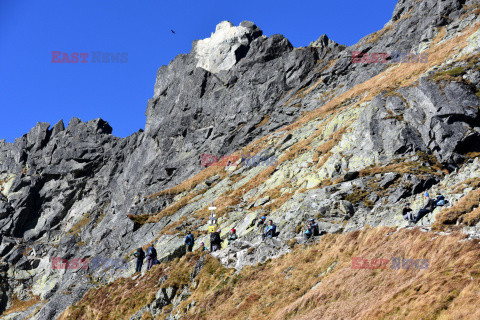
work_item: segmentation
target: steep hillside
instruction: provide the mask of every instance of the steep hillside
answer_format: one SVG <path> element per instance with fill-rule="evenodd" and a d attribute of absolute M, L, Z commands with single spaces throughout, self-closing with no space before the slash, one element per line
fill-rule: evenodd
<path fill-rule="evenodd" d="M 307 47 L 295 49 L 283 35 L 265 36 L 257 25 L 246 21 L 237 26 L 222 21 L 210 38 L 194 41 L 190 54 L 177 56 L 169 65 L 159 68 L 153 98 L 148 101 L 146 129 L 123 139 L 111 136 L 112 128 L 102 119 L 86 122 L 73 118 L 65 128 L 62 120 L 52 127 L 42 122 L 14 143 L 0 142 L 0 276 L 0 309 L 5 319 L 20 319 L 93 318 L 139 319 L 153 312 L 166 319 L 178 319 L 185 312 L 191 319 L 215 319 L 228 314 L 239 319 L 262 318 L 264 312 L 276 314 L 277 318 L 338 318 L 341 313 L 360 318 L 403 318 L 407 315 L 428 319 L 458 318 L 473 294 L 464 278 L 445 285 L 462 267 L 477 282 L 477 265 L 471 261 L 480 217 L 479 205 L 480 167 L 480 4 L 476 1 L 400 0 L 386 27 L 348 48 L 322 36 Z M 350 257 L 371 252 L 371 257 L 390 255 L 387 250 L 396 246 L 392 239 L 402 247 L 402 257 L 435 260 L 430 269 L 392 279 L 391 273 L 349 270 Z M 218 208 L 215 212 L 222 235 L 235 226 L 240 240 L 209 256 L 184 255 L 183 238 L 192 229 L 198 241 L 208 243 L 207 221 L 212 203 Z M 443 193 L 450 202 L 420 222 L 430 233 L 394 228 L 408 226 L 399 212 L 409 202 L 415 212 L 422 207 L 424 191 L 434 195 Z M 134 275 L 134 249 L 154 243 L 163 264 L 141 276 Z M 297 283 L 304 284 L 291 292 L 290 281 L 284 289 L 269 283 L 265 275 L 276 274 L 313 255 L 293 274 Z M 303 247 L 303 227 L 309 218 L 316 218 L 326 234 L 314 246 Z M 266 215 L 278 225 L 279 236 L 262 243 L 258 228 L 251 226 L 259 215 Z M 378 305 L 378 287 L 346 293 L 344 283 L 367 286 L 370 282 L 386 284 L 386 307 Z M 90 259 L 85 268 L 56 269 L 52 267 L 54 259 Z M 457 264 L 447 266 L 435 250 L 466 261 L 464 266 Z M 311 289 L 329 266 L 334 271 L 323 274 L 330 285 Z M 117 269 L 106 261 L 127 260 L 127 269 Z M 430 280 L 437 274 L 444 288 Z M 422 291 L 426 300 L 411 301 Z M 267 286 L 269 294 L 261 294 L 261 284 Z M 341 309 L 337 301 L 349 300 Z M 320 308 L 319 299 L 330 302 Z M 428 239 L 441 235 L 431 245 Z M 471 239 L 463 242 L 461 232 Z M 459 243 L 459 252 L 451 246 Z"/>
<path fill-rule="evenodd" d="M 76 305 L 68 309 L 59 319 L 112 319 L 127 318 L 145 312 L 142 319 L 164 319 L 166 314 L 174 314 L 177 319 L 408 319 L 477 319 L 480 313 L 474 302 L 478 301 L 478 287 L 480 279 L 480 249 L 477 241 L 465 241 L 461 233 L 439 235 L 430 232 L 382 227 L 353 232 L 341 235 L 327 235 L 312 245 L 297 245 L 289 254 L 245 269 L 237 273 L 224 267 L 208 254 L 197 252 L 163 265 L 135 280 L 122 278 L 106 286 L 91 291 Z M 136 311 L 145 304 L 149 305 L 140 312 Z M 357 264 L 359 258 L 369 261 Z M 386 260 L 380 264 L 377 260 Z"/>

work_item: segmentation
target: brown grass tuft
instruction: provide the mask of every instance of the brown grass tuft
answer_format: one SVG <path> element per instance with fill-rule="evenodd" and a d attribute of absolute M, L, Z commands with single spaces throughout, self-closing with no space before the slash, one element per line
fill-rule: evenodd
<path fill-rule="evenodd" d="M 433 227 L 438 229 L 442 227 L 441 225 L 448 224 L 454 224 L 458 221 L 467 225 L 475 225 L 480 219 L 480 212 L 478 208 L 480 201 L 480 189 L 475 189 L 462 198 L 458 201 L 451 207 L 445 208 L 437 214 L 435 223 Z"/>
<path fill-rule="evenodd" d="M 34 296 L 34 297 L 28 300 L 19 300 L 15 294 L 11 299 L 12 304 L 11 307 L 6 310 L 0 315 L 5 316 L 7 316 L 6 315 L 18 312 L 23 312 L 27 310 L 31 307 L 41 302 L 42 302 L 38 296 Z"/>

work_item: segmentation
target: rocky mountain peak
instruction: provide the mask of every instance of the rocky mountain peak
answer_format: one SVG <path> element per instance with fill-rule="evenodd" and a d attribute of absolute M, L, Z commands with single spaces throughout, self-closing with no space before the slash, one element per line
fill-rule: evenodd
<path fill-rule="evenodd" d="M 216 27 L 215 32 L 211 34 L 211 37 L 194 42 L 195 55 L 197 60 L 197 66 L 213 73 L 217 73 L 223 70 L 228 70 L 244 57 L 248 51 L 250 43 L 255 39 L 262 35 L 262 31 L 252 22 L 248 21 L 244 21 L 238 26 L 234 26 L 230 21 L 221 21 Z"/>

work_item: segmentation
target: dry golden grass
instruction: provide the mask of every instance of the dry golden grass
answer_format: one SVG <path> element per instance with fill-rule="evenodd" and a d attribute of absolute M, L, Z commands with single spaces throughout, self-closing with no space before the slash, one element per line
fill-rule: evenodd
<path fill-rule="evenodd" d="M 295 193 L 296 192 L 285 192 L 284 194 L 278 197 L 274 198 L 273 202 L 272 199 L 266 206 L 265 204 L 265 209 L 269 212 L 273 212 L 277 210 L 278 209 L 289 200 L 292 198 Z M 299 190 L 298 193 L 302 193 L 302 190 Z"/>
<path fill-rule="evenodd" d="M 232 208 L 240 202 L 243 195 L 247 192 L 258 187 L 271 177 L 272 173 L 276 170 L 277 165 L 271 165 L 263 170 L 242 186 L 235 190 L 227 192 L 221 195 L 215 202 L 218 203 L 217 217 L 220 217 L 232 210 Z"/>
<path fill-rule="evenodd" d="M 254 319 L 258 320 L 269 319 L 432 319 L 447 312 L 456 314 L 477 297 L 476 290 L 471 290 L 479 284 L 480 270 L 480 250 L 476 241 L 460 242 L 461 235 L 434 238 L 435 234 L 426 234 L 418 230 L 402 230 L 387 237 L 384 235 L 395 230 L 391 228 L 380 228 L 340 235 L 328 235 L 322 238 L 318 244 L 310 247 L 296 245 L 293 252 L 264 264 L 245 268 L 237 275 L 225 276 L 225 280 L 212 285 L 213 278 L 204 273 L 199 277 L 200 285 L 192 297 L 198 305 L 187 313 L 183 319 Z M 394 270 L 389 268 L 382 270 L 360 270 L 351 268 L 351 257 L 362 257 L 367 259 L 401 257 L 411 259 L 429 259 L 429 268 L 425 270 Z M 334 262 L 338 263 L 332 271 L 319 277 Z M 310 289 L 321 280 L 316 290 Z M 208 281 L 209 286 L 202 286 L 203 281 Z"/>
<path fill-rule="evenodd" d="M 477 202 L 477 207 L 472 211 L 468 213 L 464 216 L 461 219 L 462 223 L 463 223 L 469 226 L 473 226 L 477 224 L 480 220 L 480 207 L 478 207 L 478 203 Z"/>
<path fill-rule="evenodd" d="M 453 187 L 454 191 L 451 193 L 456 194 L 461 194 L 465 189 L 470 187 L 474 189 L 476 189 L 480 187 L 480 178 L 478 177 L 474 177 L 476 178 L 471 178 L 466 180 L 459 183 Z"/>
<path fill-rule="evenodd" d="M 478 208 L 480 201 L 480 189 L 475 189 L 470 192 L 458 201 L 451 207 L 445 208 L 436 215 L 436 221 L 433 227 L 437 229 L 441 229 L 443 225 L 455 224 L 457 221 L 469 225 L 473 225 L 480 221 L 480 210 L 473 210 Z"/>
<path fill-rule="evenodd" d="M 71 234 L 78 235 L 82 228 L 86 226 L 90 221 L 89 213 L 85 213 L 82 217 L 68 232 L 68 234 Z"/>
<path fill-rule="evenodd" d="M 368 168 L 363 169 L 359 171 L 360 177 L 371 176 L 377 174 L 383 174 L 393 172 L 397 173 L 401 175 L 408 173 L 423 177 L 427 175 L 435 175 L 440 176 L 448 172 L 437 162 L 430 165 L 430 167 L 426 166 L 420 166 L 418 162 L 407 161 L 403 162 L 389 164 L 384 166 L 375 166 Z"/>
<path fill-rule="evenodd" d="M 445 36 L 445 29 L 441 30 L 433 42 L 429 51 L 429 63 L 415 64 L 400 64 L 389 68 L 380 74 L 331 100 L 321 108 L 308 113 L 292 124 L 284 128 L 285 134 L 314 119 L 321 117 L 325 118 L 348 107 L 352 107 L 350 101 L 354 101 L 358 97 L 362 98 L 355 105 L 365 101 L 369 101 L 375 96 L 384 91 L 390 92 L 395 89 L 413 84 L 420 75 L 433 66 L 439 64 L 458 50 L 464 47 L 466 43 L 465 39 L 475 31 L 476 25 L 464 31 L 462 35 L 454 39 L 445 42 L 441 46 L 437 46 L 438 42 Z M 213 166 L 208 168 L 177 186 L 150 196 L 155 197 L 167 194 L 176 195 L 183 192 L 190 191 L 199 183 L 216 174 L 221 174 L 222 178 L 227 175 L 222 167 Z M 218 199 L 223 204 L 219 213 L 223 214 L 229 211 L 228 207 L 236 205 L 240 200 L 240 194 L 258 186 L 265 181 L 274 169 L 269 167 L 260 175 L 255 178 L 238 192 L 225 194 Z M 310 142 L 322 132 L 318 130 L 307 139 L 300 141 L 293 146 L 279 159 L 279 163 L 290 160 L 296 156 L 311 149 Z M 272 135 L 268 135 L 253 142 L 235 154 L 256 154 L 265 147 Z M 187 198 L 162 213 L 158 216 L 167 216 L 173 213 L 187 203 Z M 324 154 L 322 150 L 322 156 L 317 165 L 322 166 L 328 159 L 331 154 L 328 150 Z M 333 139 L 322 146 L 326 149 L 332 149 L 339 139 Z M 297 94 L 304 94 L 313 88 L 305 88 Z M 337 133 L 340 139 L 343 132 Z M 319 153 L 313 157 L 319 159 Z"/>
<path fill-rule="evenodd" d="M 163 190 L 149 196 L 145 197 L 146 199 L 159 197 L 165 195 L 171 195 L 175 196 L 184 192 L 188 192 L 195 188 L 199 184 L 203 182 L 209 178 L 215 176 L 217 173 L 224 177 L 225 173 L 224 167 L 218 166 L 213 165 L 208 167 L 200 172 L 194 176 L 186 180 L 180 184 L 171 188 Z"/>
<path fill-rule="evenodd" d="M 176 233 L 180 234 L 187 231 L 186 226 L 184 226 L 187 220 L 187 219 L 186 215 L 176 221 L 169 224 L 164 228 L 160 231 L 160 236 L 155 239 L 155 241 L 159 239 L 161 235 L 165 235 L 170 234 L 168 235 L 176 234 Z"/>
<path fill-rule="evenodd" d="M 110 284 L 88 292 L 77 305 L 69 308 L 59 319 L 96 319 L 100 320 L 127 319 L 143 306 L 153 300 L 154 293 L 161 288 L 157 284 L 160 277 L 168 273 L 168 280 L 161 287 L 178 287 L 189 286 L 192 295 L 173 311 L 171 305 L 164 308 L 175 313 L 180 312 L 183 320 L 252 319 L 260 320 L 281 319 L 463 319 L 462 315 L 469 314 L 473 320 L 480 316 L 480 310 L 470 303 L 478 301 L 478 287 L 480 283 L 480 248 L 477 241 L 459 241 L 465 238 L 459 234 L 440 236 L 415 229 L 411 230 L 382 227 L 344 234 L 330 234 L 321 238 L 318 243 L 310 246 L 292 244 L 293 251 L 277 259 L 245 268 L 238 273 L 224 267 L 210 255 L 206 256 L 205 265 L 193 283 L 188 278 L 194 266 L 202 254 L 198 251 L 154 268 L 136 281 L 122 278 Z M 386 269 L 352 269 L 351 257 L 387 259 L 398 257 L 409 259 L 428 259 L 428 269 L 391 269 L 391 262 Z M 194 299 L 196 306 L 187 311 L 187 307 Z M 329 273 L 325 271 L 336 263 Z"/>
<path fill-rule="evenodd" d="M 340 112 L 348 106 L 340 106 L 347 101 L 360 97 L 358 104 L 369 101 L 382 92 L 388 92 L 412 85 L 417 81 L 420 75 L 435 66 L 439 65 L 463 48 L 467 45 L 467 38 L 480 27 L 480 22 L 464 30 L 459 36 L 439 44 L 446 34 L 445 28 L 441 28 L 430 47 L 426 52 L 429 58 L 427 63 L 408 64 L 404 63 L 391 66 L 376 76 L 339 95 L 318 109 L 308 112 L 290 125 L 283 129 L 291 130 L 297 128 L 314 119 L 325 117 L 331 114 Z"/>
<path fill-rule="evenodd" d="M 174 214 L 179 210 L 189 204 L 191 200 L 197 196 L 202 194 L 206 192 L 208 190 L 206 189 L 202 189 L 197 192 L 193 193 L 190 193 L 186 195 L 179 200 L 174 203 L 170 206 L 162 210 L 161 212 L 152 214 L 147 220 L 146 222 L 148 223 L 152 223 L 160 221 L 162 218 L 170 216 Z"/>
<path fill-rule="evenodd" d="M 143 276 L 135 280 L 127 278 L 121 278 L 107 285 L 88 291 L 78 304 L 70 307 L 60 315 L 59 320 L 73 319 L 77 320 L 84 319 L 96 319 L 100 320 L 127 319 L 147 304 L 152 302 L 155 298 L 155 294 L 159 289 L 156 285 L 158 281 L 165 273 L 164 271 L 165 265 L 155 266 Z"/>
<path fill-rule="evenodd" d="M 162 287 L 164 288 L 169 286 L 178 288 L 190 284 L 189 276 L 199 258 L 206 253 L 198 251 L 188 254 L 181 258 L 170 262 L 155 266 L 142 276 L 135 280 L 128 278 L 121 278 L 109 284 L 88 291 L 80 301 L 66 310 L 59 316 L 58 320 L 88 320 L 92 319 L 101 320 L 109 320 L 128 319 L 140 309 L 154 300 L 156 292 Z M 160 288 L 159 284 L 159 279 L 168 274 L 168 278 Z M 148 319 L 149 314 L 144 316 Z"/>
<path fill-rule="evenodd" d="M 366 43 L 374 43 L 378 42 L 379 39 L 385 35 L 388 35 L 393 29 L 393 25 L 389 25 L 374 33 L 370 35 L 366 41 Z"/>
<path fill-rule="evenodd" d="M 145 312 L 142 316 L 141 320 L 154 320 L 153 315 L 149 312 Z"/>
<path fill-rule="evenodd" d="M 331 134 L 327 141 L 315 149 L 315 153 L 313 158 L 317 163 L 316 167 L 321 168 L 328 160 L 333 153 L 331 151 L 340 141 L 345 133 L 346 133 L 348 129 L 348 125 L 343 127 Z M 320 155 L 322 157 L 320 160 Z"/>
<path fill-rule="evenodd" d="M 34 296 L 32 299 L 28 300 L 19 300 L 15 294 L 11 299 L 12 303 L 11 307 L 6 310 L 0 315 L 5 316 L 7 316 L 6 315 L 18 312 L 23 312 L 30 308 L 31 307 L 41 302 L 42 302 L 38 296 Z"/>
<path fill-rule="evenodd" d="M 256 127 L 257 128 L 268 124 L 269 122 L 270 115 L 265 115 L 260 123 L 257 124 Z"/>

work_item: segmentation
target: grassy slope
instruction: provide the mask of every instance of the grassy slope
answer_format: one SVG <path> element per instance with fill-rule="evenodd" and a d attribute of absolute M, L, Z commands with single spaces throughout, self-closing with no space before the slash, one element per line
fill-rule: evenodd
<path fill-rule="evenodd" d="M 480 278 L 480 248 L 477 241 L 461 241 L 463 236 L 459 234 L 445 236 L 414 230 L 387 228 L 375 228 L 347 234 L 325 236 L 316 244 L 309 246 L 296 246 L 291 252 L 278 259 L 270 260 L 263 264 L 245 268 L 238 274 L 220 265 L 217 260 L 207 255 L 207 263 L 192 285 L 189 275 L 200 256 L 198 252 L 155 268 L 137 281 L 129 279 L 121 279 L 90 292 L 75 306 L 68 309 L 60 319 L 127 319 L 148 302 L 152 301 L 155 292 L 159 289 L 158 280 L 165 274 L 169 274 L 169 279 L 162 287 L 187 285 L 193 293 L 174 313 L 180 311 L 186 319 L 305 319 L 443 319 L 480 318 L 480 311 L 473 302 L 478 301 Z M 391 270 L 391 261 L 387 265 L 387 269 L 352 269 L 351 257 L 387 259 L 398 257 L 413 259 L 428 259 L 428 269 Z M 187 312 L 185 307 L 194 299 L 197 304 Z"/>

